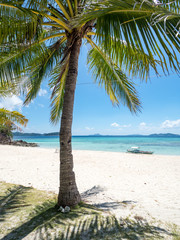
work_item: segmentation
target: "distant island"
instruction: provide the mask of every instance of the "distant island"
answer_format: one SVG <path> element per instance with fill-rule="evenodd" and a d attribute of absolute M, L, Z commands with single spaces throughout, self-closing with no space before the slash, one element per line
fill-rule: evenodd
<path fill-rule="evenodd" d="M 93 135 L 88 135 L 72 136 L 75 137 L 157 137 L 155 138 L 159 137 L 176 138 L 180 138 L 180 135 L 179 134 L 165 133 L 154 134 L 146 135 L 102 135 L 98 133 Z M 32 137 L 51 136 L 59 136 L 59 132 L 43 133 L 44 134 L 38 133 L 27 133 L 15 132 L 14 131 L 13 136 L 19 136 Z"/>
<path fill-rule="evenodd" d="M 32 137 L 37 136 L 37 137 L 40 136 L 59 136 L 59 132 L 46 133 L 40 134 L 42 133 L 27 133 L 17 132 L 13 132 L 13 136 L 30 136 L 28 137 L 34 136 Z"/>

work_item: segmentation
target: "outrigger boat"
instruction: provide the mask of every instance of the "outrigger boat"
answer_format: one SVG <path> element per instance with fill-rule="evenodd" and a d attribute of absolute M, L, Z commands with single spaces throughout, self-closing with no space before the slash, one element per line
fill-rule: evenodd
<path fill-rule="evenodd" d="M 140 147 L 131 147 L 131 149 L 127 149 L 127 152 L 130 153 L 143 154 L 153 154 L 153 152 L 151 151 L 143 151 L 138 148 Z"/>

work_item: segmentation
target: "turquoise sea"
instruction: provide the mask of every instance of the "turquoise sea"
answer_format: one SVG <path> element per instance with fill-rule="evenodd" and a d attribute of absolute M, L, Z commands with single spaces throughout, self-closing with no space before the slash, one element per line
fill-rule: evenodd
<path fill-rule="evenodd" d="M 180 138 L 172 137 L 145 137 L 113 136 L 73 136 L 72 139 L 72 146 L 74 150 L 88 150 L 99 151 L 122 152 L 126 152 L 128 148 L 134 146 L 138 146 L 142 150 L 152 151 L 156 154 L 171 155 L 180 155 Z M 40 147 L 45 148 L 59 148 L 59 138 L 56 136 L 42 136 L 38 137 L 32 136 L 34 137 L 24 136 L 14 136 L 14 140 L 20 139 L 28 142 L 32 142 L 37 143 Z"/>

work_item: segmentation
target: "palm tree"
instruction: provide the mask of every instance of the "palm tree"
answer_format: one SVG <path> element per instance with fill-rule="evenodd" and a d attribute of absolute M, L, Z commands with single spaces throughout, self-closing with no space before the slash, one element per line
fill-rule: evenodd
<path fill-rule="evenodd" d="M 6 139 L 10 140 L 12 136 L 12 130 L 18 129 L 16 130 L 20 130 L 22 129 L 18 126 L 20 125 L 25 127 L 28 121 L 29 120 L 25 118 L 25 116 L 20 113 L 16 111 L 10 111 L 4 108 L 0 108 L 0 134 L 2 138 L 2 140 L 6 138 Z"/>
<path fill-rule="evenodd" d="M 1 54 L 0 73 L 0 88 L 6 88 L 10 84 L 11 90 L 19 85 L 19 90 L 26 94 L 25 104 L 27 104 L 36 97 L 44 78 L 49 77 L 49 85 L 52 90 L 51 101 L 51 121 L 56 124 L 61 116 L 60 139 L 60 186 L 58 198 L 58 205 L 65 206 L 77 205 L 80 201 L 80 195 L 77 188 L 73 168 L 73 160 L 71 142 L 71 132 L 73 113 L 74 96 L 78 71 L 78 62 L 80 50 L 82 43 L 88 44 L 90 48 L 87 61 L 96 83 L 106 91 L 114 105 L 124 104 L 134 113 L 138 112 L 141 107 L 133 82 L 128 79 L 134 77 L 148 80 L 150 69 L 154 69 L 157 75 L 159 67 L 167 74 L 169 67 L 178 73 L 180 67 L 177 56 L 180 49 L 179 31 L 180 21 L 179 8 L 180 0 L 170 3 L 166 0 L 162 1 L 152 0 L 103 0 L 30 0 L 22 1 L 2 0 L 0 4 L 1 19 L 0 28 L 0 50 Z"/>

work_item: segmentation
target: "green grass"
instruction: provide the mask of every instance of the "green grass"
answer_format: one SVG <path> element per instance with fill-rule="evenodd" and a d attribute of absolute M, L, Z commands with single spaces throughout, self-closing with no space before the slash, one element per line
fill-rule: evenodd
<path fill-rule="evenodd" d="M 106 213 L 90 205 L 83 203 L 76 207 L 66 214 L 59 212 L 56 206 L 56 195 L 52 193 L 41 191 L 28 187 L 0 182 L 0 239 L 4 240 L 37 239 L 45 239 L 76 240 L 74 239 L 83 240 L 94 240 L 101 239 L 105 240 L 124 239 L 130 239 L 134 240 L 139 239 L 170 239 L 179 240 L 180 238 L 178 226 L 173 225 L 166 228 L 159 227 L 158 223 L 151 224 L 144 220 L 145 219 L 138 218 L 134 220 L 128 219 L 118 219 L 114 216 L 106 212 Z"/>

